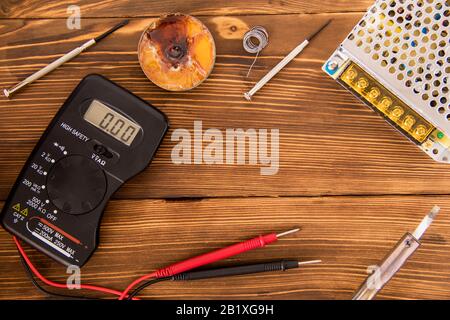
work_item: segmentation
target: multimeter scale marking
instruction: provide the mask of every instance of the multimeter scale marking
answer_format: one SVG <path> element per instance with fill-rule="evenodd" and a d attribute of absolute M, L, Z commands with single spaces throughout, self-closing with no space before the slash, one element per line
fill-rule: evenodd
<path fill-rule="evenodd" d="M 152 106 L 108 80 L 98 75 L 90 75 L 83 79 L 61 108 L 44 133 L 36 147 L 30 155 L 26 166 L 22 170 L 0 214 L 0 221 L 7 230 L 62 264 L 82 266 L 91 256 L 98 244 L 99 225 L 102 214 L 110 197 L 126 181 L 147 167 L 168 129 L 168 125 L 164 115 Z"/>

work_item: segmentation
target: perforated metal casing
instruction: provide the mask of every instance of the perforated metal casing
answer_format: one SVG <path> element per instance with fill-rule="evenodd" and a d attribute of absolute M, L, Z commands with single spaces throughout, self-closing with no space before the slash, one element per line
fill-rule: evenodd
<path fill-rule="evenodd" d="M 355 62 L 380 83 L 436 128 L 444 133 L 446 137 L 450 137 L 450 85 L 449 81 L 450 67 L 450 0 L 378 0 L 368 11 L 335 53 L 324 66 L 324 70 L 336 80 L 351 61 Z M 436 149 L 430 149 L 430 155 L 438 161 Z M 445 160 L 450 154 L 447 149 Z M 445 144 L 441 149 L 449 147 Z"/>
<path fill-rule="evenodd" d="M 450 26 L 450 0 L 399 0 L 385 1 L 381 0 L 376 2 L 344 42 L 342 46 L 364 66 L 386 82 L 386 86 L 390 89 L 433 124 L 450 136 L 450 109 L 448 76 L 450 72 Z"/>

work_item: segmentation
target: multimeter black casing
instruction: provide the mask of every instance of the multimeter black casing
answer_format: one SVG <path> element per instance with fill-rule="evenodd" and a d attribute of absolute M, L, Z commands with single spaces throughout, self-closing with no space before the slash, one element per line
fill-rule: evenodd
<path fill-rule="evenodd" d="M 102 76 L 93 74 L 87 76 L 82 80 L 63 105 L 47 128 L 28 159 L 9 195 L 0 216 L 2 225 L 11 233 L 63 264 L 82 266 L 90 257 L 98 245 L 100 219 L 107 203 L 114 192 L 126 181 L 146 168 L 150 163 L 168 128 L 168 122 L 164 114 L 146 102 Z M 109 108 L 141 128 L 129 146 L 104 132 L 84 119 L 84 114 L 94 100 Z"/>

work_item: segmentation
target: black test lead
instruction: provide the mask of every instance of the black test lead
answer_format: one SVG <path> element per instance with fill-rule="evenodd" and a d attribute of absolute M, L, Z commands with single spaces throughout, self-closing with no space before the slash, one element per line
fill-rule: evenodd
<path fill-rule="evenodd" d="M 102 40 L 109 35 L 120 28 L 128 24 L 130 20 L 124 20 L 107 31 L 99 36 L 88 41 L 59 58 L 40 70 L 26 78 L 26 79 L 17 84 L 9 89 L 4 89 L 3 91 L 4 95 L 8 98 L 17 91 L 29 84 L 37 80 L 42 77 L 51 72 L 63 64 L 69 61 L 81 53 Z"/>
<path fill-rule="evenodd" d="M 269 244 L 275 242 L 280 238 L 297 232 L 301 230 L 300 227 L 277 234 L 273 233 L 263 235 L 219 249 L 179 262 L 163 268 L 149 274 L 142 276 L 131 283 L 123 292 L 119 299 L 122 300 L 126 297 L 129 291 L 142 282 L 153 278 L 153 281 L 157 281 L 157 279 L 166 278 L 173 276 L 180 273 L 186 272 L 199 267 L 218 261 L 255 249 L 264 247 Z"/>
<path fill-rule="evenodd" d="M 133 299 L 142 290 L 148 286 L 155 283 L 168 280 L 190 280 L 216 277 L 248 274 L 253 273 L 293 269 L 307 264 L 320 263 L 321 260 L 304 261 L 290 260 L 283 260 L 275 262 L 256 264 L 244 266 L 233 267 L 210 270 L 202 274 L 203 271 L 198 271 L 189 272 L 188 270 L 248 251 L 254 249 L 263 247 L 275 241 L 284 236 L 300 231 L 299 227 L 279 234 L 273 233 L 264 235 L 220 249 L 174 264 L 142 277 L 130 284 L 125 291 L 121 292 L 107 288 L 82 284 L 80 288 L 118 295 L 120 300 L 127 299 Z M 27 271 L 34 275 L 47 285 L 58 288 L 67 288 L 67 284 L 59 283 L 49 280 L 39 273 L 39 272 L 30 260 L 18 239 L 14 236 L 13 238 L 20 253 L 25 262 Z M 147 280 L 129 294 L 128 293 L 134 286 L 144 281 Z M 34 282 L 41 291 L 42 287 L 36 282 Z M 54 295 L 52 292 L 44 291 L 48 294 Z M 73 297 L 76 298 L 86 298 L 84 297 Z M 182 275 L 184 269 L 184 275 Z"/>
<path fill-rule="evenodd" d="M 291 269 L 298 268 L 303 265 L 320 263 L 323 261 L 319 260 L 302 261 L 294 260 L 282 260 L 280 261 L 273 262 L 254 264 L 241 266 L 227 267 L 215 269 L 198 271 L 194 271 L 178 274 L 172 277 L 172 280 L 195 280 L 231 276 L 235 276 L 249 274 L 253 274 L 257 273 L 279 271 L 285 271 Z"/>
<path fill-rule="evenodd" d="M 228 267 L 206 270 L 185 272 L 169 277 L 153 279 L 147 281 L 139 286 L 131 293 L 129 295 L 127 299 L 129 300 L 135 297 L 140 292 L 147 287 L 158 282 L 171 280 L 174 281 L 189 281 L 222 277 L 235 276 L 253 274 L 266 272 L 285 271 L 292 269 L 298 268 L 304 265 L 321 263 L 321 260 L 300 261 L 296 260 L 282 260 L 273 262 L 254 264 L 239 266 Z"/>

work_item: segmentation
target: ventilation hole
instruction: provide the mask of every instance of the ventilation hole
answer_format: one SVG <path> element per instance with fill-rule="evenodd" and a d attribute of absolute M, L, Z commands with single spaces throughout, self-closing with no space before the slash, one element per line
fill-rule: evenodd
<path fill-rule="evenodd" d="M 368 15 L 360 22 L 352 33 L 348 36 L 348 40 L 356 44 L 362 54 L 367 54 L 371 61 L 384 69 L 406 87 L 417 95 L 419 99 L 433 108 L 443 117 L 447 117 L 447 110 L 450 110 L 449 83 L 447 74 L 450 74 L 450 37 L 449 23 L 450 19 L 450 0 L 389 0 L 387 1 L 378 1 L 376 5 L 372 7 Z"/>

